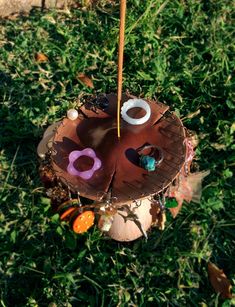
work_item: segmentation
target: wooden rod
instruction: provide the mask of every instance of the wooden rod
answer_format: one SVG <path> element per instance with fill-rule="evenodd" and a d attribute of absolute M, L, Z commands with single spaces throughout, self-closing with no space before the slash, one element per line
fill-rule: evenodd
<path fill-rule="evenodd" d="M 126 0 L 120 0 L 120 18 L 119 37 L 119 41 L 118 60 L 118 79 L 117 98 L 117 133 L 119 140 L 120 138 L 120 117 L 121 105 L 122 91 L 123 71 L 123 60 L 124 46 L 125 26 L 126 6 Z"/>

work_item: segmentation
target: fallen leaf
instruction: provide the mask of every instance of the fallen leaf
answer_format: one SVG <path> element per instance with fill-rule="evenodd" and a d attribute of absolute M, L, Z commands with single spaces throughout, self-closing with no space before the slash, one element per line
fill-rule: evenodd
<path fill-rule="evenodd" d="M 42 18 L 53 24 L 56 24 L 56 20 L 51 16 L 49 15 L 47 15 Z"/>
<path fill-rule="evenodd" d="M 211 143 L 211 146 L 217 150 L 219 151 L 220 150 L 226 150 L 226 148 L 227 148 L 225 144 L 215 143 Z"/>
<path fill-rule="evenodd" d="M 195 117 L 200 114 L 200 109 L 197 110 L 197 111 L 190 113 L 181 119 L 183 121 L 186 119 L 191 119 Z"/>
<path fill-rule="evenodd" d="M 199 139 L 202 140 L 206 138 L 207 137 L 209 137 L 209 133 L 200 133 L 199 135 Z"/>
<path fill-rule="evenodd" d="M 228 298 L 232 299 L 231 289 L 232 287 L 230 282 L 227 278 L 223 271 L 224 270 L 219 269 L 216 265 L 210 262 L 208 264 L 208 273 L 211 284 L 216 292 L 221 294 L 221 297 L 225 299 Z"/>
<path fill-rule="evenodd" d="M 193 133 L 188 137 L 194 149 L 198 146 L 199 142 L 199 138 L 197 134 L 195 132 L 191 132 Z"/>
<path fill-rule="evenodd" d="M 189 202 L 192 200 L 194 202 L 199 204 L 200 202 L 202 191 L 202 180 L 210 174 L 210 170 L 205 170 L 207 171 L 204 171 L 192 173 L 187 177 L 187 182 L 189 186 L 192 193 L 191 196 L 191 200 L 186 198 L 184 199 Z"/>
<path fill-rule="evenodd" d="M 231 125 L 230 129 L 230 133 L 233 134 L 235 131 L 235 122 Z"/>
<path fill-rule="evenodd" d="M 48 58 L 45 54 L 41 53 L 36 53 L 35 58 L 36 61 L 40 63 L 47 62 L 48 60 Z"/>
<path fill-rule="evenodd" d="M 87 76 L 83 73 L 80 73 L 77 75 L 77 79 L 82 82 L 82 83 L 88 87 L 93 89 L 94 87 L 93 81 Z"/>
<path fill-rule="evenodd" d="M 26 69 L 26 70 L 23 71 L 24 74 L 30 74 L 31 72 L 31 71 Z"/>

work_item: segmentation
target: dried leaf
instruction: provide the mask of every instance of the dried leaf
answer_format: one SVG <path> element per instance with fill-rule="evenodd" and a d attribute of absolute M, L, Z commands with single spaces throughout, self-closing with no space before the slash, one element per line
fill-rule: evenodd
<path fill-rule="evenodd" d="M 36 53 L 35 58 L 36 61 L 40 63 L 47 62 L 48 60 L 48 58 L 45 54 L 41 53 Z"/>
<path fill-rule="evenodd" d="M 225 144 L 215 143 L 211 143 L 211 146 L 217 150 L 219 151 L 220 150 L 226 150 L 227 146 Z"/>
<path fill-rule="evenodd" d="M 233 122 L 230 128 L 230 132 L 232 135 L 235 131 L 235 122 Z"/>
<path fill-rule="evenodd" d="M 193 148 L 196 148 L 197 147 L 199 143 L 199 139 L 198 135 L 194 132 L 192 132 L 192 134 L 189 138 L 189 139 L 192 144 Z"/>
<path fill-rule="evenodd" d="M 210 262 L 208 264 L 208 273 L 210 282 L 216 292 L 221 294 L 221 297 L 225 299 L 226 298 L 232 298 L 231 289 L 232 287 L 230 282 L 227 278 L 223 271 L 224 270 L 219 269 L 216 265 Z"/>
<path fill-rule="evenodd" d="M 197 110 L 197 111 L 189 113 L 189 114 L 182 118 L 182 120 L 189 119 L 191 119 L 195 117 L 200 114 L 200 109 Z"/>
<path fill-rule="evenodd" d="M 83 73 L 79 73 L 77 76 L 78 80 L 82 82 L 82 83 L 88 87 L 93 89 L 94 87 L 93 81 L 87 76 Z"/>
<path fill-rule="evenodd" d="M 179 212 L 182 206 L 182 204 L 184 200 L 188 202 L 189 204 L 192 200 L 193 201 L 197 203 L 200 203 L 201 194 L 202 190 L 202 181 L 205 177 L 209 175 L 210 171 L 204 171 L 200 172 L 192 173 L 186 177 L 183 174 L 179 175 L 178 180 L 178 184 L 169 186 L 169 190 L 167 194 L 166 192 L 166 196 L 175 198 L 178 204 L 178 206 L 174 208 L 169 209 L 173 217 L 175 218 Z"/>
<path fill-rule="evenodd" d="M 50 15 L 46 15 L 42 18 L 53 24 L 56 24 L 56 20 L 51 16 Z"/>
<path fill-rule="evenodd" d="M 190 174 L 187 178 L 187 182 L 190 188 L 192 193 L 191 196 L 191 200 L 194 202 L 199 204 L 200 202 L 202 190 L 202 180 L 210 174 L 210 170 L 206 170 L 206 171 L 197 172 Z M 189 202 L 191 201 L 185 197 L 185 200 Z"/>

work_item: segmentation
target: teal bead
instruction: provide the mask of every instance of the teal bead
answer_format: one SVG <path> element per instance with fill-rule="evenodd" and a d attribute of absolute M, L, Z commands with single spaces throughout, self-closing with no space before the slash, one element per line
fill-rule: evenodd
<path fill-rule="evenodd" d="M 140 166 L 146 170 L 149 171 L 155 171 L 156 164 L 156 160 L 152 157 L 147 155 L 141 155 L 140 158 Z"/>

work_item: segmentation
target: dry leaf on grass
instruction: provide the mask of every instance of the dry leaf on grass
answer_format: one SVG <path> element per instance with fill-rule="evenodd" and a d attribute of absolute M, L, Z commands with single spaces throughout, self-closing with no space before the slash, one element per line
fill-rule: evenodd
<path fill-rule="evenodd" d="M 47 62 L 48 60 L 48 58 L 45 54 L 41 53 L 36 53 L 35 58 L 36 61 L 40 63 Z"/>
<path fill-rule="evenodd" d="M 227 146 L 225 144 L 215 143 L 211 143 L 211 146 L 215 149 L 219 151 L 222 150 L 226 150 Z"/>
<path fill-rule="evenodd" d="M 77 79 L 82 82 L 82 83 L 88 87 L 93 89 L 94 87 L 93 81 L 87 76 L 83 73 L 80 73 L 77 75 Z"/>
<path fill-rule="evenodd" d="M 177 185 L 172 185 L 169 187 L 169 191 L 167 192 L 166 196 L 174 197 L 179 205 L 177 207 L 171 208 L 169 209 L 173 217 L 175 218 L 178 214 L 182 206 L 184 200 L 189 203 L 192 201 L 196 203 L 200 203 L 200 201 L 202 190 L 202 181 L 205 177 L 209 175 L 210 171 L 208 170 L 209 171 L 204 171 L 192 173 L 190 173 L 187 177 L 183 175 L 179 175 L 179 181 Z"/>
<path fill-rule="evenodd" d="M 197 111 L 189 113 L 189 114 L 182 118 L 180 119 L 183 121 L 186 119 L 191 119 L 195 117 L 200 114 L 200 109 L 197 110 Z"/>
<path fill-rule="evenodd" d="M 227 278 L 223 271 L 224 270 L 219 269 L 216 265 L 210 262 L 208 264 L 208 273 L 211 284 L 216 292 L 221 294 L 221 297 L 225 299 L 228 298 L 232 299 L 231 289 L 232 287 L 230 282 Z"/>

